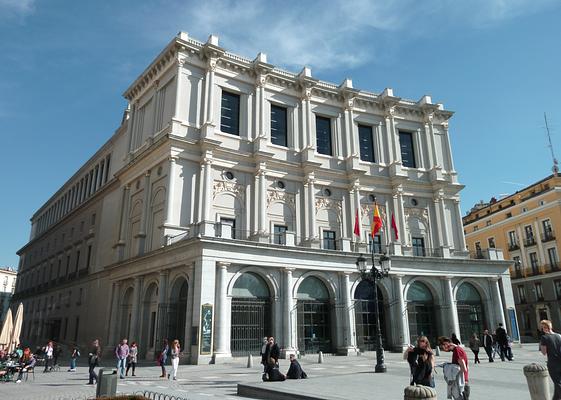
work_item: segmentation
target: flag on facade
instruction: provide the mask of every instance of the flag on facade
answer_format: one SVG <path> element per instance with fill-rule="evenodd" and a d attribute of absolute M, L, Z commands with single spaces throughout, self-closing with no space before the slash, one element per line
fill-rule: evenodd
<path fill-rule="evenodd" d="M 382 218 L 380 216 L 379 210 L 377 205 L 375 202 L 374 206 L 374 210 L 372 226 L 372 230 L 371 234 L 372 238 L 374 238 L 376 234 L 380 231 L 383 226 Z"/>
<path fill-rule="evenodd" d="M 392 214 L 391 223 L 391 227 L 393 231 L 395 236 L 395 237 L 396 242 L 399 238 L 398 231 L 398 229 L 394 216 L 393 212 Z"/>
<path fill-rule="evenodd" d="M 354 229 L 354 233 L 355 235 L 360 237 L 360 230 L 359 217 L 359 213 L 358 209 L 356 209 L 355 218 Z"/>

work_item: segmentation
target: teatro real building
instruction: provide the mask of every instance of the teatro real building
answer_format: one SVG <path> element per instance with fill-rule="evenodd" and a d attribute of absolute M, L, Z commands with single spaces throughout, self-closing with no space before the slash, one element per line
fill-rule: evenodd
<path fill-rule="evenodd" d="M 139 342 L 140 357 L 151 359 L 165 338 L 180 340 L 190 363 L 206 363 L 259 352 L 262 336 L 274 335 L 284 354 L 292 352 L 348 354 L 375 349 L 374 284 L 362 280 L 355 264 L 361 253 L 370 261 L 371 245 L 376 254 L 387 253 L 391 259 L 391 273 L 379 283 L 381 326 L 386 349 L 398 351 L 424 333 L 431 339 L 454 332 L 465 342 L 471 334 L 502 322 L 516 340 L 518 332 L 509 273 L 510 262 L 504 261 L 500 250 L 490 249 L 483 258 L 471 258 L 464 241 L 459 196 L 461 189 L 451 151 L 449 123 L 452 113 L 426 95 L 415 101 L 399 98 L 389 88 L 378 94 L 354 88 L 350 78 L 337 85 L 316 79 L 308 67 L 295 74 L 270 65 L 262 52 L 252 59 L 227 52 L 214 34 L 204 43 L 180 32 L 123 94 L 129 103 L 120 126 L 100 149 L 32 216 L 30 241 L 19 250 L 20 262 L 14 302 L 23 302 L 25 309 L 22 339 L 35 346 L 48 339 L 85 346 L 96 337 L 109 350 L 123 337 Z M 373 242 L 369 237 L 375 198 L 385 227 Z M 357 209 L 361 226 L 359 237 L 353 233 Z M 399 239 L 390 228 L 393 214 Z"/>

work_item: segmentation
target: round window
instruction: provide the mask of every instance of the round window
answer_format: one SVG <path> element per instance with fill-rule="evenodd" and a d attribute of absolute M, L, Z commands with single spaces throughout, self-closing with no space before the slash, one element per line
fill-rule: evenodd
<path fill-rule="evenodd" d="M 284 189 L 285 187 L 285 183 L 282 181 L 278 181 L 277 183 L 277 187 L 281 189 Z"/>
<path fill-rule="evenodd" d="M 226 179 L 231 180 L 235 179 L 234 178 L 234 174 L 230 171 L 227 171 L 225 174 Z"/>
<path fill-rule="evenodd" d="M 412 200 L 411 198 L 411 203 L 413 206 L 417 206 L 418 205 L 418 201 L 417 200 L 413 198 Z"/>
<path fill-rule="evenodd" d="M 330 197 L 331 195 L 332 194 L 330 189 L 326 188 L 325 188 L 323 192 L 325 193 L 323 194 L 327 197 Z"/>

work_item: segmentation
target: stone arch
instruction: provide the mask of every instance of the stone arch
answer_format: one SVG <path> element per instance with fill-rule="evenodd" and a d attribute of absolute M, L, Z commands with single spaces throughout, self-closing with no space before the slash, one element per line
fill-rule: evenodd
<path fill-rule="evenodd" d="M 230 279 L 227 288 L 227 294 L 231 298 L 234 285 L 241 275 L 245 273 L 253 273 L 259 276 L 265 282 L 268 287 L 271 298 L 277 299 L 279 296 L 279 283 L 271 273 L 271 275 L 263 273 L 263 270 L 257 267 L 251 266 L 247 266 L 237 271 Z"/>
<path fill-rule="evenodd" d="M 168 302 L 164 305 L 160 305 L 159 312 L 165 313 L 161 317 L 161 323 L 164 330 L 163 335 L 171 340 L 178 339 L 182 347 L 185 346 L 185 341 L 187 305 L 190 287 L 188 279 L 182 274 L 178 274 L 171 282 Z"/>
<path fill-rule="evenodd" d="M 151 201 L 151 205 L 153 206 L 162 203 L 164 203 L 166 198 L 166 188 L 163 186 L 158 186 L 154 191 L 152 195 Z"/>
<path fill-rule="evenodd" d="M 132 313 L 132 306 L 134 299 L 134 286 L 128 286 L 122 291 L 122 295 L 119 303 L 120 323 L 119 335 L 119 339 L 124 338 L 129 338 L 130 334 L 131 327 Z"/>
<path fill-rule="evenodd" d="M 143 355 L 147 356 L 155 352 L 156 343 L 158 340 L 156 337 L 157 332 L 158 306 L 158 283 L 156 279 L 151 279 L 144 284 L 144 289 L 142 293 L 141 300 L 142 313 L 141 314 L 141 335 L 139 342 L 141 345 L 141 351 Z"/>
<path fill-rule="evenodd" d="M 406 300 L 409 325 L 409 330 L 411 341 L 415 340 L 418 336 L 427 336 L 433 345 L 436 345 L 436 340 L 439 331 L 438 318 L 435 305 L 438 304 L 438 293 L 427 279 L 419 278 L 413 278 L 407 284 L 404 296 Z M 418 291 L 419 297 L 415 299 L 411 299 L 412 291 L 413 287 Z"/>
<path fill-rule="evenodd" d="M 329 293 L 330 301 L 333 302 L 337 300 L 337 288 L 333 281 L 330 278 L 328 274 L 322 272 L 316 271 L 310 271 L 303 274 L 297 279 L 293 286 L 292 293 L 293 298 L 297 298 L 299 288 L 302 283 L 305 279 L 309 277 L 313 277 L 317 278 L 325 284 Z"/>
<path fill-rule="evenodd" d="M 468 342 L 471 336 L 475 333 L 479 336 L 483 331 L 488 325 L 488 310 L 486 310 L 488 302 L 483 300 L 486 299 L 485 292 L 477 283 L 470 279 L 466 278 L 459 281 L 456 285 L 453 292 L 457 310 L 460 333 L 460 337 L 463 342 Z"/>
<path fill-rule="evenodd" d="M 386 282 L 390 282 L 390 286 L 392 281 L 391 279 L 385 279 L 378 282 L 378 290 L 380 290 L 385 301 L 385 302 L 389 302 L 389 299 L 392 298 L 391 293 L 391 285 L 388 289 Z M 352 281 L 350 292 L 350 298 L 354 299 L 357 287 L 358 287 L 362 280 L 358 274 L 355 279 L 356 280 Z"/>
<path fill-rule="evenodd" d="M 377 328 L 376 305 L 374 294 L 374 282 L 367 280 L 363 280 L 359 279 L 353 289 L 352 299 L 355 319 L 354 325 L 357 345 L 361 351 L 370 351 L 376 349 Z M 384 296 L 384 288 L 382 288 L 382 282 L 378 282 L 377 288 L 380 326 L 384 343 L 384 347 L 387 347 L 387 343 L 391 341 L 391 323 L 388 323 L 389 307 L 389 297 Z"/>
<path fill-rule="evenodd" d="M 407 298 L 410 287 L 416 282 L 419 282 L 423 284 L 428 288 L 432 295 L 435 304 L 442 304 L 442 298 L 440 288 L 435 287 L 434 283 L 426 277 L 418 276 L 419 277 L 414 277 L 407 282 L 404 286 L 403 298 L 407 301 Z"/>

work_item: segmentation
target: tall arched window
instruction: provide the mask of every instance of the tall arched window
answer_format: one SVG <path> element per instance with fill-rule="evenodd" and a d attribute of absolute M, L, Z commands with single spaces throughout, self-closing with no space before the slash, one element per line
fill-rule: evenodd
<path fill-rule="evenodd" d="M 300 284 L 297 294 L 297 315 L 298 337 L 298 346 L 301 351 L 314 353 L 319 351 L 326 352 L 332 352 L 331 314 L 332 310 L 329 293 L 327 288 L 321 280 L 315 277 L 308 277 Z"/>
<path fill-rule="evenodd" d="M 466 343 L 475 332 L 479 336 L 482 332 L 484 328 L 484 310 L 481 297 L 477 289 L 471 283 L 463 283 L 458 289 L 456 296 L 458 316 L 459 321 L 461 340 Z"/>
<path fill-rule="evenodd" d="M 416 280 L 409 288 L 407 295 L 407 305 L 409 324 L 410 336 L 412 343 L 420 336 L 427 336 L 434 346 L 436 342 L 437 331 L 434 304 L 434 302 L 432 294 L 426 285 Z"/>

